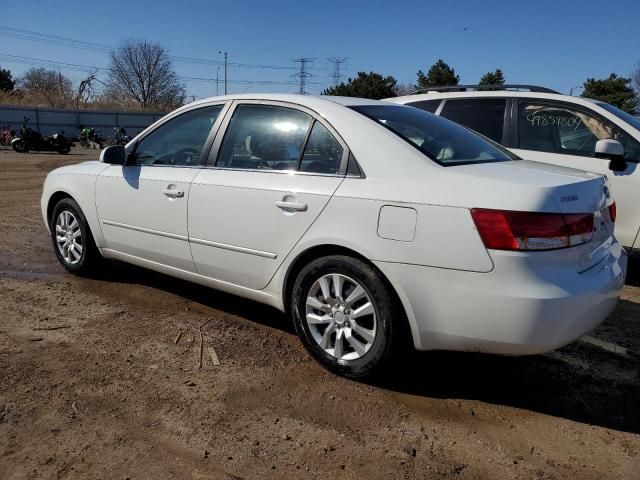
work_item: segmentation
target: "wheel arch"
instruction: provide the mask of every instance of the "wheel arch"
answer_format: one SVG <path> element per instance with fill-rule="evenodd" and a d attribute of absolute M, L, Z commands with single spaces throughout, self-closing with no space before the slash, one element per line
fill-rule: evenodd
<path fill-rule="evenodd" d="M 58 203 L 62 200 L 66 198 L 73 200 L 78 203 L 76 199 L 72 195 L 65 191 L 59 190 L 53 193 L 49 198 L 47 203 L 46 214 L 46 218 L 47 226 L 49 226 L 51 221 L 51 217 L 53 213 L 53 210 Z"/>
<path fill-rule="evenodd" d="M 296 257 L 289 264 L 282 283 L 282 300 L 284 309 L 287 314 L 290 314 L 290 307 L 293 285 L 298 274 L 308 263 L 318 258 L 333 255 L 342 255 L 356 258 L 362 261 L 378 272 L 383 279 L 396 304 L 395 306 L 402 315 L 401 330 L 402 334 L 411 336 L 414 346 L 419 338 L 417 331 L 414 327 L 415 323 L 410 305 L 406 304 L 406 297 L 398 292 L 394 284 L 383 271 L 364 255 L 351 248 L 335 244 L 321 244 L 312 246 L 298 253 Z"/>

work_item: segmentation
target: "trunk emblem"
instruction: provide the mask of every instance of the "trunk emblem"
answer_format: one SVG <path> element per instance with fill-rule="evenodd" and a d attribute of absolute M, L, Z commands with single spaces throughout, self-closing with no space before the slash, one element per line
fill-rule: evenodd
<path fill-rule="evenodd" d="M 572 196 L 565 196 L 560 198 L 561 202 L 564 203 L 576 201 L 578 200 L 578 196 L 574 195 L 570 195 Z"/>

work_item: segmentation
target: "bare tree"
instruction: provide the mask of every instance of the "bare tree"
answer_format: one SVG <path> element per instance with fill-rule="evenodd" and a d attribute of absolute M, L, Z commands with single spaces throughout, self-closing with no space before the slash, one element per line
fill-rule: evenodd
<path fill-rule="evenodd" d="M 24 96 L 30 99 L 33 104 L 38 104 L 43 103 L 54 108 L 63 108 L 70 104 L 73 97 L 73 92 L 71 80 L 58 71 L 50 70 L 41 67 L 39 68 L 32 68 L 26 72 L 18 81 L 18 85 L 23 91 Z"/>
<path fill-rule="evenodd" d="M 110 59 L 108 87 L 108 91 L 114 95 L 127 101 L 133 101 L 143 108 L 156 108 L 165 110 L 172 109 L 183 104 L 185 97 L 185 89 L 174 70 L 171 59 L 166 49 L 160 45 L 143 40 L 128 39 L 124 41 L 110 53 Z"/>
<path fill-rule="evenodd" d="M 86 78 L 81 81 L 78 88 L 75 100 L 75 104 L 76 110 L 78 110 L 81 102 L 85 106 L 95 97 L 94 82 L 105 83 L 97 79 L 97 71 L 94 69 L 89 72 Z"/>

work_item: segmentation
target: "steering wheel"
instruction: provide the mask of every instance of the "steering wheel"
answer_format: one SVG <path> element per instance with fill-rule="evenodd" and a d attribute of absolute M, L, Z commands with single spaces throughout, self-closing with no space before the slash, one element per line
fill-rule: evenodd
<path fill-rule="evenodd" d="M 200 156 L 200 151 L 193 148 L 183 148 L 173 153 L 170 164 L 187 165 L 197 164 Z"/>

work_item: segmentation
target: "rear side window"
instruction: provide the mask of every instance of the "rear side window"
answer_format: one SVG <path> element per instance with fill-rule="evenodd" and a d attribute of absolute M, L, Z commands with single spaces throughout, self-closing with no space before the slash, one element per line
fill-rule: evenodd
<path fill-rule="evenodd" d="M 419 150 L 429 158 L 444 166 L 471 164 L 513 160 L 519 158 L 499 145 L 484 138 L 455 123 L 415 108 L 391 104 L 387 105 L 373 105 L 350 107 L 354 110 L 364 115 L 387 128 Z"/>
<path fill-rule="evenodd" d="M 340 167 L 343 153 L 343 148 L 324 125 L 316 121 L 309 136 L 300 165 L 300 171 L 318 173 L 337 173 Z"/>
<path fill-rule="evenodd" d="M 440 114 L 448 119 L 465 126 L 499 143 L 502 143 L 506 103 L 506 99 L 496 98 L 472 99 L 447 100 Z"/>
<path fill-rule="evenodd" d="M 312 123 L 312 117 L 300 111 L 284 107 L 269 105 L 254 105 L 242 104 L 237 107 L 229 124 L 221 146 L 216 165 L 223 168 L 248 169 L 296 170 L 303 150 L 303 146 L 309 129 Z"/>
<path fill-rule="evenodd" d="M 430 113 L 435 113 L 440 105 L 441 100 L 427 100 L 423 101 L 419 101 L 415 102 L 407 103 L 407 105 L 421 109 Z"/>

